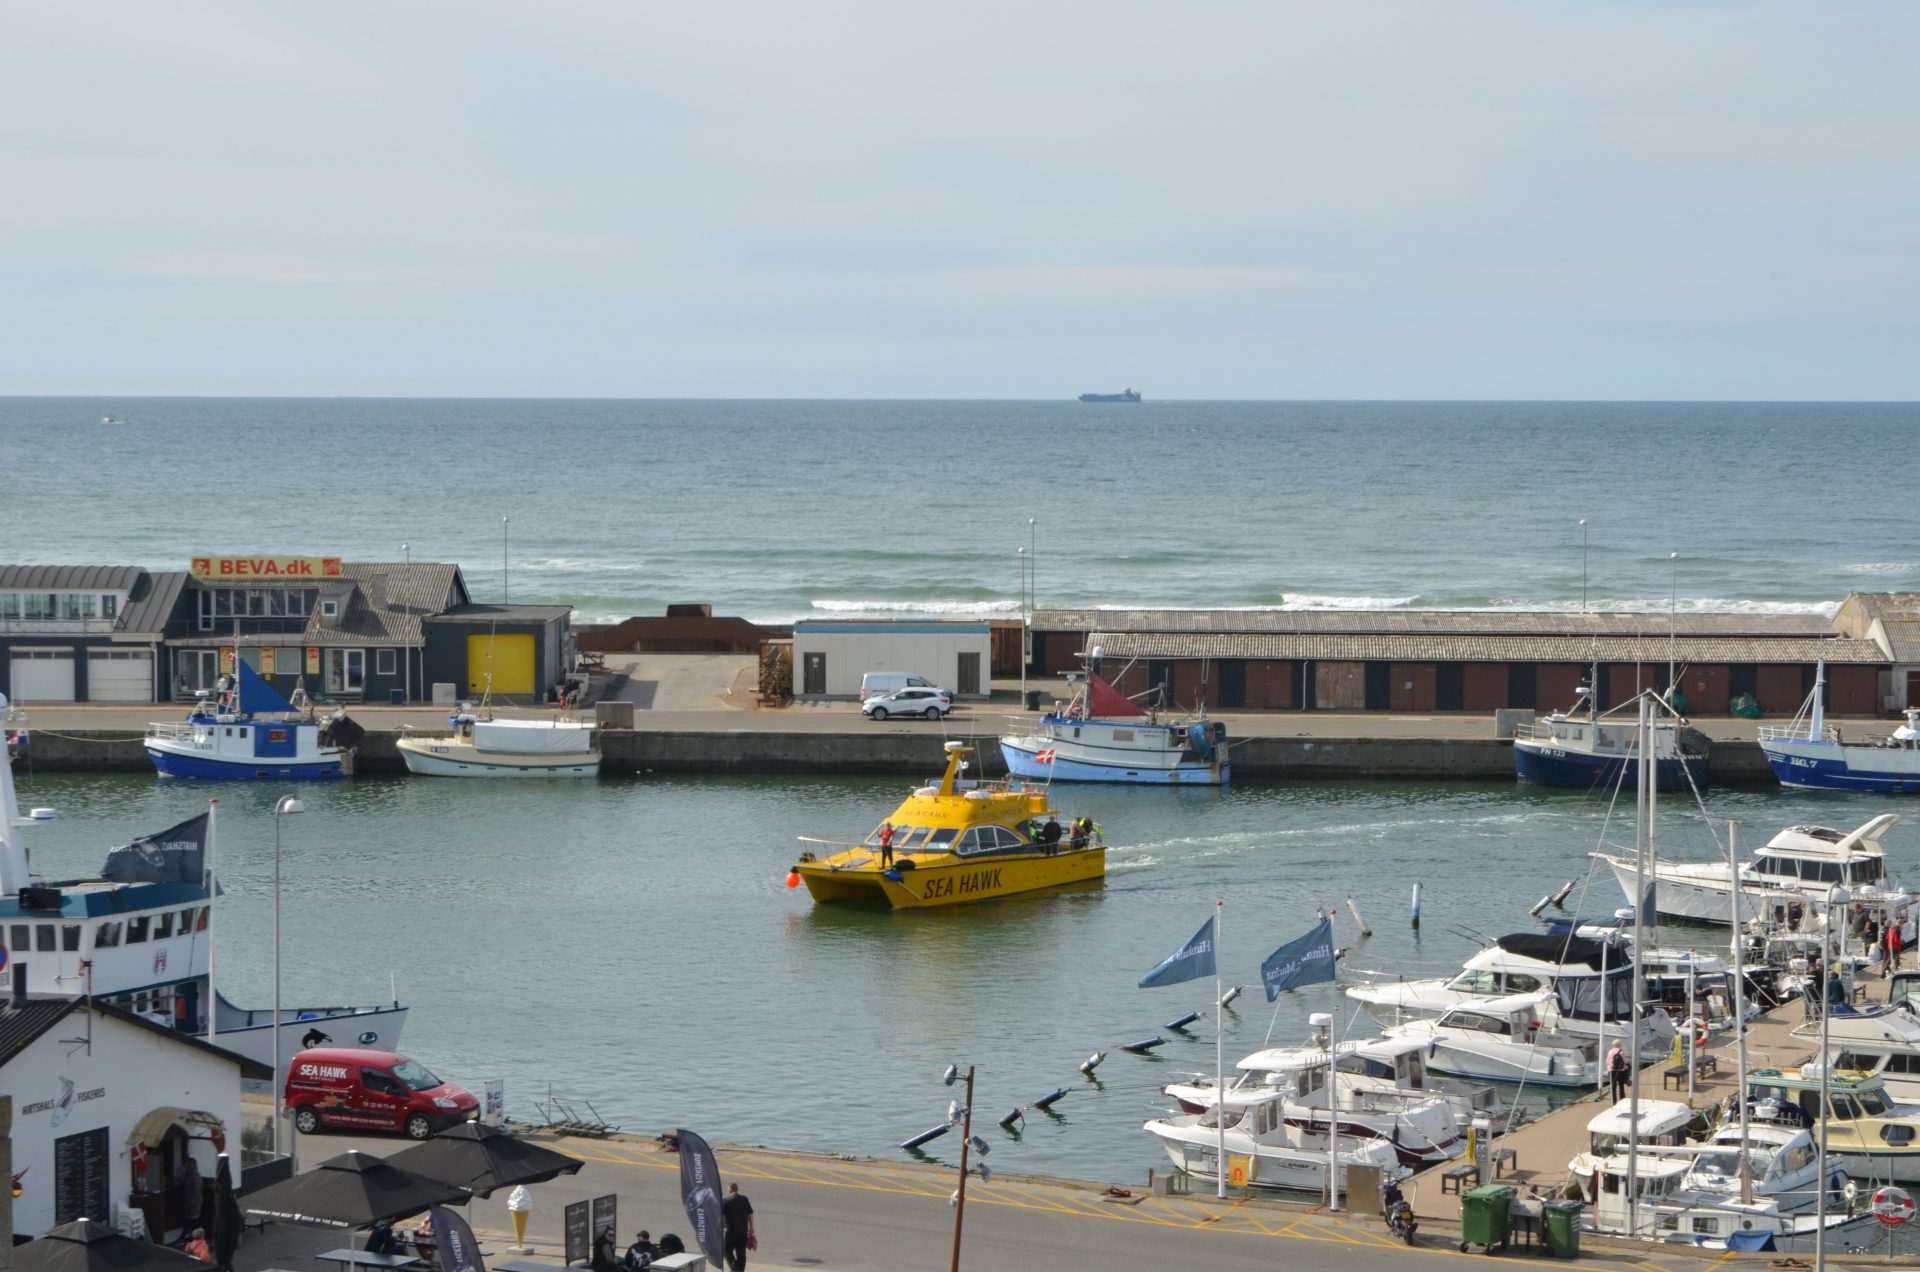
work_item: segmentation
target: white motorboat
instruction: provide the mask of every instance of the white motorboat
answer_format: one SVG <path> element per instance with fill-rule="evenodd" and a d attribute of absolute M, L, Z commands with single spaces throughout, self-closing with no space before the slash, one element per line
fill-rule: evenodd
<path fill-rule="evenodd" d="M 1464 1150 L 1463 1124 L 1451 1100 L 1440 1093 L 1401 1086 L 1391 1078 L 1342 1068 L 1335 1076 L 1335 1102 L 1340 1134 L 1357 1140 L 1380 1139 L 1394 1146 L 1403 1165 L 1417 1168 L 1449 1160 Z M 1226 1089 L 1226 1100 L 1232 1105 L 1279 1097 L 1284 1119 L 1324 1150 L 1328 1122 L 1328 1055 L 1322 1038 L 1321 1045 L 1262 1049 L 1237 1062 L 1238 1076 Z M 1189 1082 L 1168 1084 L 1163 1092 L 1176 1100 L 1184 1113 L 1203 1113 L 1217 1101 L 1213 1083 L 1203 1077 Z M 1424 1064 L 1418 1043 L 1389 1048 L 1400 1071 L 1416 1081 L 1424 1078 Z M 1358 1060 L 1349 1043 L 1340 1046 L 1343 1062 Z"/>
<path fill-rule="evenodd" d="M 1904 919 L 1913 895 L 1889 880 L 1882 837 L 1900 819 L 1898 814 L 1879 814 L 1850 832 L 1816 825 L 1791 825 L 1771 838 L 1737 874 L 1741 923 L 1764 920 L 1794 929 L 1810 919 L 1834 884 L 1846 884 L 1855 903 L 1890 909 Z M 1735 871 L 1726 860 L 1684 863 L 1656 858 L 1648 867 L 1657 914 L 1703 923 L 1730 924 L 1736 883 Z M 1634 903 L 1634 862 L 1631 857 L 1595 852 L 1611 868 L 1629 904 Z"/>
<path fill-rule="evenodd" d="M 1557 1034 L 1619 1038 L 1635 1015 L 1630 944 L 1617 938 L 1567 933 L 1514 933 L 1503 936 L 1465 962 L 1462 971 L 1449 978 L 1402 980 L 1379 977 L 1348 988 L 1346 994 L 1367 1005 L 1369 1012 L 1385 1026 L 1413 1019 L 1437 1017 L 1450 1009 L 1519 994 L 1547 993 L 1539 1019 L 1542 1028 Z M 1674 1036 L 1673 1022 L 1664 1012 L 1644 1011 L 1640 1013 L 1643 1049 L 1664 1049 Z M 1641 1001 L 1648 1001 L 1649 991 L 1643 990 Z"/>
<path fill-rule="evenodd" d="M 1636 1171 L 1627 1155 L 1617 1154 L 1597 1162 L 1595 1192 L 1585 1217 L 1587 1230 L 1607 1235 L 1713 1248 L 1758 1250 L 1764 1240 L 1783 1253 L 1811 1251 L 1820 1222 L 1814 1213 L 1786 1213 L 1776 1198 L 1759 1198 L 1747 1205 L 1718 1193 L 1694 1190 L 1687 1183 L 1693 1164 L 1685 1157 L 1659 1156 L 1650 1152 L 1639 1157 Z M 1829 1251 L 1863 1246 L 1877 1223 L 1872 1214 L 1843 1203 L 1840 1209 L 1827 1211 L 1824 1238 Z"/>
<path fill-rule="evenodd" d="M 1625 1155 L 1630 1141 L 1636 1141 L 1640 1150 L 1684 1145 L 1694 1111 L 1685 1102 L 1637 1099 L 1627 1096 L 1593 1117 L 1587 1123 L 1588 1143 L 1570 1162 L 1570 1176 L 1579 1186 L 1583 1196 L 1592 1196 L 1595 1173 L 1601 1163 L 1617 1155 Z"/>
<path fill-rule="evenodd" d="M 463 713 L 449 717 L 450 733 L 406 734 L 395 744 L 410 772 L 422 775 L 468 777 L 591 777 L 599 772 L 600 757 L 595 726 L 585 721 L 494 719 Z"/>
<path fill-rule="evenodd" d="M 1142 1128 L 1161 1142 L 1174 1166 L 1188 1174 L 1211 1181 L 1221 1178 L 1220 1151 L 1224 1131 L 1228 1181 L 1233 1185 L 1325 1193 L 1331 1156 L 1324 1133 L 1312 1135 L 1286 1121 L 1284 1096 L 1276 1090 L 1244 1101 L 1229 1100 L 1196 1114 L 1172 1114 L 1147 1121 Z M 1398 1170 L 1400 1159 L 1395 1147 L 1385 1139 L 1340 1137 L 1333 1154 L 1339 1160 L 1335 1186 L 1344 1192 L 1348 1166 L 1372 1166 L 1388 1176 Z"/>
<path fill-rule="evenodd" d="M 1861 1010 L 1848 1005 L 1833 1006 L 1825 1023 L 1827 1038 L 1827 1062 L 1834 1073 L 1879 1076 L 1891 1098 L 1902 1104 L 1920 1104 L 1920 1017 L 1900 1001 Z M 1810 1021 L 1795 1030 L 1795 1034 L 1819 1037 L 1819 1022 Z"/>
<path fill-rule="evenodd" d="M 1785 726 L 1761 725 L 1758 731 L 1759 746 L 1782 785 L 1800 788 L 1860 791 L 1881 794 L 1920 794 L 1920 705 L 1904 709 L 1905 723 L 1880 737 L 1846 743 L 1838 730 L 1824 721 L 1824 662 L 1818 665 L 1815 686 L 1794 720 Z"/>
<path fill-rule="evenodd" d="M 266 1065 L 275 1052 L 273 1012 L 244 1010 L 209 990 L 215 918 L 205 847 L 213 832 L 211 812 L 111 852 L 97 879 L 48 880 L 30 875 L 23 831 L 52 812 L 36 809 L 32 818 L 21 819 L 11 766 L 0 762 L 0 945 L 9 974 L 30 994 L 65 995 L 86 992 L 173 1029 L 207 1038 L 209 1006 L 213 1013 L 211 1042 Z M 303 1040 L 316 1032 L 339 1044 L 397 1049 L 409 1008 L 396 1001 L 362 1006 L 283 1006 L 278 1019 L 282 1062 L 309 1044 Z"/>
<path fill-rule="evenodd" d="M 1429 1068 L 1476 1079 L 1558 1087 L 1590 1086 L 1601 1076 L 1595 1041 L 1547 1031 L 1541 1023 L 1542 1006 L 1553 998 L 1548 994 L 1510 996 L 1451 1008 L 1434 1020 L 1416 1020 L 1386 1029 L 1387 1037 L 1417 1040 L 1428 1048 Z"/>
<path fill-rule="evenodd" d="M 1191 785 L 1221 785 L 1231 777 L 1225 724 L 1208 720 L 1202 708 L 1185 717 L 1163 720 L 1158 709 L 1147 709 L 1118 691 L 1092 668 L 1067 702 L 1057 704 L 1040 718 L 1038 731 L 1003 736 L 999 743 L 1010 774 L 1025 779 Z M 1101 651 L 1095 648 L 1091 659 L 1097 662 Z"/>
<path fill-rule="evenodd" d="M 1810 1130 L 1765 1122 L 1750 1123 L 1745 1134 L 1745 1165 L 1754 1199 L 1774 1202 L 1785 1215 L 1812 1213 L 1817 1209 L 1818 1152 Z M 1743 1136 L 1738 1123 L 1729 1121 L 1718 1127 L 1706 1143 L 1695 1150 L 1682 1188 L 1688 1192 L 1735 1201 L 1739 1196 Z M 1826 1209 L 1831 1213 L 1845 1213 L 1850 1206 L 1846 1193 L 1848 1177 L 1845 1165 L 1837 1157 L 1828 1163 Z"/>

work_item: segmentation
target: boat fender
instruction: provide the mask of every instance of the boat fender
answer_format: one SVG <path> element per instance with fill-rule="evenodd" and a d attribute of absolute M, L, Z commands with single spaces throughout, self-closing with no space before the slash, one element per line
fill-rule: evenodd
<path fill-rule="evenodd" d="M 1063 1098 L 1067 1092 L 1064 1088 L 1057 1088 L 1052 1092 L 1034 1101 L 1033 1107 L 1043 1110 L 1049 1110 L 1054 1103 Z"/>
<path fill-rule="evenodd" d="M 1554 1076 L 1556 1072 L 1556 1057 L 1550 1053 L 1548 1063 L 1547 1074 L 1548 1078 Z"/>
<path fill-rule="evenodd" d="M 799 874 L 797 869 L 790 870 L 785 879 L 785 886 L 790 889 L 796 888 L 800 885 L 801 879 Z"/>
<path fill-rule="evenodd" d="M 1162 1026 L 1168 1030 L 1181 1031 L 1199 1019 L 1199 1012 L 1190 1012 Z"/>
<path fill-rule="evenodd" d="M 1242 990 L 1241 986 L 1236 985 L 1228 989 L 1222 996 L 1219 1001 L 1222 1008 L 1227 1007 L 1241 994 Z"/>
<path fill-rule="evenodd" d="M 893 869 L 896 871 L 910 871 L 917 868 L 916 863 L 910 859 L 903 859 L 895 861 Z"/>
<path fill-rule="evenodd" d="M 1082 1074 L 1091 1077 L 1093 1072 L 1106 1057 L 1108 1053 L 1104 1050 L 1095 1052 L 1079 1066 L 1079 1070 Z"/>
<path fill-rule="evenodd" d="M 892 882 L 899 883 L 903 883 L 903 876 L 901 871 L 897 868 L 891 868 L 883 872 L 882 877 Z"/>

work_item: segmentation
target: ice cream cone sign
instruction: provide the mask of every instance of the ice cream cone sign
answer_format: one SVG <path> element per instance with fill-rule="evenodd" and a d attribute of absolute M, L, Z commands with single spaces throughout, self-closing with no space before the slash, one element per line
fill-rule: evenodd
<path fill-rule="evenodd" d="M 531 1195 L 523 1184 L 514 1188 L 510 1194 L 507 1203 L 515 1234 L 515 1248 L 518 1253 L 531 1253 L 526 1243 L 526 1230 L 531 1207 Z"/>

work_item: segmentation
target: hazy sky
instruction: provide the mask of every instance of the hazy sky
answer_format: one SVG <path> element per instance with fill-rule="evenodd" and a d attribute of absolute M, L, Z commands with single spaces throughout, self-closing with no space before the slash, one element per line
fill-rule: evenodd
<path fill-rule="evenodd" d="M 65 1 L 0 8 L 0 394 L 1059 397 L 1132 385 L 1161 398 L 1920 398 L 1920 4 L 1892 3 L 1435 3 L 818 3 L 93 3 Z"/>

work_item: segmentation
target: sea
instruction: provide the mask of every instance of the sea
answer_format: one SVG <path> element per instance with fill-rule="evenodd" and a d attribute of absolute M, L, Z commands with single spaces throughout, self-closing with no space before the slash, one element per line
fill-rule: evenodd
<path fill-rule="evenodd" d="M 1920 550 L 1903 527 L 1903 492 L 1889 480 L 1920 430 L 1920 404 L 1721 403 L 1007 402 L 0 398 L 6 562 L 124 564 L 180 569 L 196 554 L 268 554 L 459 562 L 475 599 L 570 603 L 580 623 L 609 622 L 686 601 L 767 623 L 852 615 L 1018 615 L 1023 591 L 1037 607 L 1417 608 L 1707 610 L 1830 613 L 1849 591 L 1920 587 Z"/>
<path fill-rule="evenodd" d="M 816 616 L 1017 615 L 1024 591 L 1040 607 L 1635 609 L 1830 614 L 1849 591 L 1920 587 L 1920 551 L 1904 526 L 1897 472 L 1920 423 L 1913 404 L 767 402 L 0 398 L 6 562 L 184 566 L 196 554 L 278 554 L 459 562 L 475 599 L 571 603 L 579 622 L 610 621 L 685 601 L 771 623 Z M 688 1126 L 719 1140 L 885 1157 L 946 1116 L 945 1065 L 973 1066 L 994 1168 L 1136 1184 L 1166 1160 L 1139 1126 L 1167 1106 L 1165 1082 L 1214 1067 L 1213 982 L 1142 991 L 1135 982 L 1220 907 L 1223 983 L 1249 987 L 1221 1017 L 1226 1058 L 1305 1037 L 1312 1012 L 1337 1012 L 1342 1034 L 1370 1026 L 1325 987 L 1263 1000 L 1259 960 L 1334 908 L 1343 978 L 1445 974 L 1569 880 L 1574 911 L 1607 916 L 1623 898 L 1588 853 L 1631 835 L 1626 816 L 1596 797 L 1495 783 L 1241 782 L 1221 791 L 1077 787 L 1062 802 L 1100 821 L 1113 848 L 1103 887 L 923 914 L 818 906 L 783 883 L 800 836 L 865 832 L 908 791 L 901 778 L 636 775 L 579 783 L 463 783 L 371 777 L 301 790 L 307 811 L 281 824 L 286 1002 L 408 1001 L 404 1049 L 458 1082 L 502 1081 L 514 1117 L 540 1120 L 555 1098 L 641 1134 Z M 22 771 L 21 803 L 60 811 L 33 831 L 37 868 L 52 877 L 94 870 L 109 847 L 199 812 L 208 788 L 138 776 Z M 220 789 L 221 987 L 244 1006 L 267 1005 L 273 973 L 274 786 Z M 1663 817 L 1663 852 L 1715 856 L 1733 818 L 1749 846 L 1796 821 L 1853 826 L 1882 809 L 1869 799 L 1721 789 Z M 1920 840 L 1904 825 L 1890 839 L 1894 871 L 1911 879 Z M 1697 928 L 1674 939 L 1713 948 L 1725 934 Z M 1158 1035 L 1168 1040 L 1144 1058 L 1117 1049 Z M 925 1150 L 952 1161 L 952 1133 Z M 1019 1106 L 1018 1134 L 994 1125 Z M 1051 1115 L 1032 1105 L 1065 1087 Z"/>

